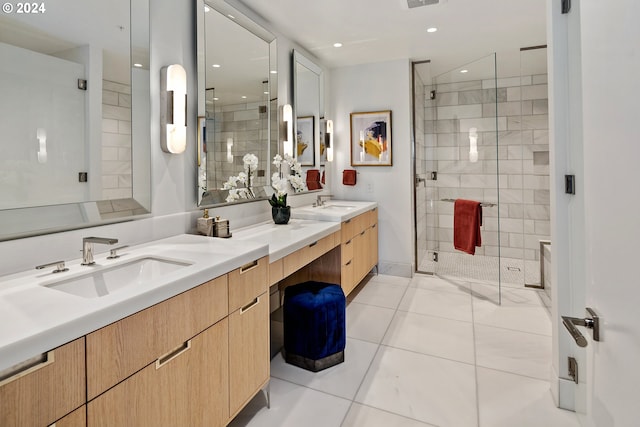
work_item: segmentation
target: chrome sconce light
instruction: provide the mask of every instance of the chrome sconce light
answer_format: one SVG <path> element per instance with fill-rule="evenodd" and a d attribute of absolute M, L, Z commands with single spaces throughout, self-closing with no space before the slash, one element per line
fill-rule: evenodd
<path fill-rule="evenodd" d="M 333 162 L 333 121 L 331 120 L 326 120 L 326 138 L 325 145 L 327 152 L 327 161 L 329 162 Z"/>
<path fill-rule="evenodd" d="M 186 148 L 186 131 L 187 109 L 186 72 L 182 66 L 178 64 L 174 64 L 161 68 L 161 108 L 160 112 L 161 134 L 161 147 L 164 152 L 174 154 L 178 154 L 184 152 Z"/>
<path fill-rule="evenodd" d="M 283 143 L 283 148 L 284 154 L 288 154 L 289 156 L 293 156 L 293 148 L 294 144 L 293 135 L 293 125 L 292 106 L 289 104 L 285 104 L 283 107 L 283 121 L 285 125 L 286 129 L 286 139 Z"/>

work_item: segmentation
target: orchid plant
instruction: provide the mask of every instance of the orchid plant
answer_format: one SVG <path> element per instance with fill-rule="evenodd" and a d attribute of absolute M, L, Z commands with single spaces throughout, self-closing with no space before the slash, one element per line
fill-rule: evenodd
<path fill-rule="evenodd" d="M 254 198 L 255 196 L 253 192 L 251 183 L 254 173 L 258 167 L 258 158 L 255 154 L 249 153 L 244 155 L 243 159 L 244 167 L 244 171 L 239 173 L 237 176 L 230 176 L 228 180 L 223 185 L 223 190 L 229 190 L 229 193 L 226 199 L 226 202 L 233 202 L 237 200 Z M 243 184 L 243 187 L 238 188 L 238 184 Z"/>
<path fill-rule="evenodd" d="M 272 207 L 287 207 L 287 195 L 289 186 L 297 193 L 306 190 L 306 184 L 302 176 L 302 170 L 301 166 L 297 160 L 288 154 L 284 154 L 284 158 L 277 153 L 273 161 L 274 166 L 279 170 L 273 173 L 271 180 L 271 186 L 275 190 L 269 202 Z M 283 175 L 282 166 L 287 164 L 290 174 Z"/>

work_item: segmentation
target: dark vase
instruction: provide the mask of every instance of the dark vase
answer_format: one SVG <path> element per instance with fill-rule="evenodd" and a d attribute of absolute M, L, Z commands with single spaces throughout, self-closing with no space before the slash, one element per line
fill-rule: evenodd
<path fill-rule="evenodd" d="M 272 207 L 272 217 L 275 224 L 286 224 L 289 222 L 291 211 L 290 205 L 285 207 Z"/>

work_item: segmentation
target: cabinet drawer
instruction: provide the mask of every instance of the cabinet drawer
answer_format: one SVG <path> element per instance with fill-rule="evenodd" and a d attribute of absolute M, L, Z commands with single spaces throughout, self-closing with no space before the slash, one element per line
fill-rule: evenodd
<path fill-rule="evenodd" d="M 269 379 L 270 372 L 269 301 L 268 293 L 265 292 L 250 303 L 229 315 L 229 387 L 230 417 L 235 416 Z"/>
<path fill-rule="evenodd" d="M 332 233 L 332 234 L 323 238 L 319 240 L 314 244 L 309 245 L 309 258 L 308 263 L 318 258 L 335 247 L 337 244 L 335 240 L 337 233 Z"/>
<path fill-rule="evenodd" d="M 210 281 L 87 335 L 87 393 L 90 400 L 144 367 L 179 344 L 193 337 L 226 316 L 228 311 L 227 275 Z"/>
<path fill-rule="evenodd" d="M 90 402 L 87 406 L 87 425 L 93 427 L 134 426 L 138 427 L 173 426 L 205 426 L 217 427 L 226 425 L 229 417 L 228 388 L 229 384 L 228 355 L 228 319 L 225 318 L 172 351 Z"/>
<path fill-rule="evenodd" d="M 363 215 L 366 215 L 366 219 L 365 226 L 367 228 L 372 226 L 378 222 L 378 214 L 377 207 L 370 210 L 366 213 Z"/>
<path fill-rule="evenodd" d="M 55 349 L 47 353 L 38 361 L 30 367 L 15 373 L 0 381 L 0 426 L 5 427 L 23 426 L 27 427 L 40 426 L 47 426 L 77 408 L 83 405 L 86 400 L 85 387 L 85 341 L 83 337 Z"/>
<path fill-rule="evenodd" d="M 353 258 L 354 252 L 353 250 L 354 244 L 353 238 L 352 238 L 341 244 L 341 262 L 343 266 L 345 263 Z"/>
<path fill-rule="evenodd" d="M 285 277 L 283 267 L 283 260 L 281 257 L 280 259 L 269 264 L 269 286 L 274 285 Z"/>
<path fill-rule="evenodd" d="M 268 289 L 268 257 L 264 257 L 245 265 L 229 273 L 229 313 L 234 311 L 243 306 Z"/>
<path fill-rule="evenodd" d="M 86 427 L 86 405 L 84 405 L 77 409 L 63 418 L 57 421 L 49 427 Z"/>
<path fill-rule="evenodd" d="M 349 295 L 350 292 L 355 288 L 354 263 L 353 259 L 350 259 L 341 265 L 341 286 L 345 295 Z"/>
<path fill-rule="evenodd" d="M 337 245 L 336 239 L 337 233 L 332 234 L 312 243 L 305 247 L 300 249 L 293 253 L 288 255 L 284 259 L 284 276 L 286 277 L 303 267 L 330 250 Z"/>

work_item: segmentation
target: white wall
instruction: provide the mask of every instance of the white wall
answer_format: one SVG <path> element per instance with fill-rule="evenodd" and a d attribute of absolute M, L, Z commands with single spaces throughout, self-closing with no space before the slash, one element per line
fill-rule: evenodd
<path fill-rule="evenodd" d="M 371 200 L 379 203 L 379 265 L 381 273 L 410 277 L 413 272 L 412 202 L 413 186 L 412 179 L 410 117 L 411 99 L 411 70 L 409 60 L 392 61 L 332 69 L 330 83 L 329 102 L 331 114 L 326 117 L 334 119 L 334 160 L 330 173 L 331 192 L 336 198 L 352 200 Z M 342 185 L 342 170 L 351 168 L 350 164 L 350 112 L 392 110 L 392 167 L 358 167 L 357 185 L 352 187 Z"/>

